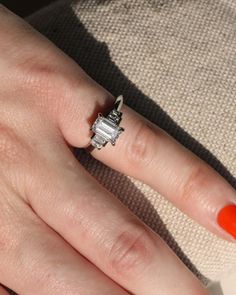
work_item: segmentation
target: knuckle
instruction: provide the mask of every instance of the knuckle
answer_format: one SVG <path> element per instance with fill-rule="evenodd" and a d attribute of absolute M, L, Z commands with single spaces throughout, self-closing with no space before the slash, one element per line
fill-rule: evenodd
<path fill-rule="evenodd" d="M 57 87 L 61 87 L 62 83 L 56 83 L 58 75 L 57 66 L 43 60 L 39 60 L 39 58 L 34 56 L 29 56 L 22 62 L 18 63 L 17 68 L 18 76 L 21 83 L 22 79 L 25 83 L 23 86 L 26 91 L 28 87 L 32 91 L 37 95 L 41 95 L 42 96 L 46 94 L 52 94 L 54 90 L 59 88 Z"/>
<path fill-rule="evenodd" d="M 149 125 L 145 122 L 140 122 L 138 126 L 135 128 L 136 130 L 128 143 L 126 147 L 126 156 L 129 162 L 132 166 L 137 166 L 139 167 L 148 166 L 149 163 L 151 163 L 154 157 L 156 152 L 155 148 L 156 134 Z"/>
<path fill-rule="evenodd" d="M 45 51 L 47 52 L 43 51 L 40 58 L 34 55 L 33 56 L 29 56 L 22 62 L 18 63 L 17 67 L 18 77 L 20 77 L 18 81 L 18 87 L 23 87 L 23 91 L 26 92 L 28 91 L 30 95 L 26 96 L 31 100 L 33 96 L 34 104 L 47 111 L 50 111 L 50 115 L 54 114 L 56 115 L 60 110 L 64 108 L 65 103 L 68 103 L 70 97 L 75 93 L 78 86 L 83 81 L 83 75 L 80 75 L 81 77 L 72 74 L 73 71 L 68 71 L 68 67 L 65 65 L 64 70 L 58 62 L 58 58 L 56 54 L 52 54 L 51 50 Z"/>
<path fill-rule="evenodd" d="M 151 258 L 152 258 L 153 240 L 148 230 L 144 226 L 136 224 L 132 224 L 131 226 L 129 225 L 126 226 L 127 230 L 122 230 L 113 242 L 109 250 L 108 257 L 108 262 L 111 270 L 117 274 L 124 275 L 135 273 L 137 274 L 141 267 L 142 271 L 149 263 Z"/>
<path fill-rule="evenodd" d="M 202 194 L 203 189 L 206 193 L 208 186 L 210 192 L 210 187 L 212 184 L 211 178 L 210 178 L 206 168 L 202 165 L 196 165 L 192 170 L 187 179 L 183 184 L 180 191 L 180 197 L 186 204 L 192 201 L 193 199 L 199 203 L 203 202 L 205 195 L 202 195 Z"/>

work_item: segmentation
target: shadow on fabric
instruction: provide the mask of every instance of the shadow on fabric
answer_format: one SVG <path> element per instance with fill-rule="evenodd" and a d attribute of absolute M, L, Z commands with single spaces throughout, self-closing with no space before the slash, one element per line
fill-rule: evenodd
<path fill-rule="evenodd" d="M 223 291 L 219 282 L 216 282 L 212 284 L 208 287 L 208 290 L 214 294 L 215 295 L 224 295 Z"/>

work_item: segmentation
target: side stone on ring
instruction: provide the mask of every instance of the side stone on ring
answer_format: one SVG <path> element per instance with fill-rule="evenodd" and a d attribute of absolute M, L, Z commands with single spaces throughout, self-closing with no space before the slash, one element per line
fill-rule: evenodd
<path fill-rule="evenodd" d="M 118 96 L 114 104 L 114 107 L 105 118 L 100 112 L 98 115 L 98 117 L 93 124 L 91 128 L 91 129 L 94 133 L 94 134 L 91 138 L 91 145 L 96 148 L 100 149 L 106 145 L 109 141 L 112 145 L 115 145 L 116 141 L 121 133 L 125 130 L 121 127 L 119 125 L 121 121 L 122 117 L 122 113 L 120 110 L 122 106 L 123 102 L 123 96 L 121 95 L 119 96 Z"/>

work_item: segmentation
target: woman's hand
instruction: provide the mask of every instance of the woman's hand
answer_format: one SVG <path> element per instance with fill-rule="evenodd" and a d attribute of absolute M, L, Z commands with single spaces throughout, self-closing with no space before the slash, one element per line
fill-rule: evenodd
<path fill-rule="evenodd" d="M 198 281 L 161 239 L 161 238 L 139 220 L 113 196 L 88 174 L 76 159 L 71 151 L 71 146 L 85 148 L 89 146 L 91 134 L 90 128 L 98 113 L 111 107 L 115 98 L 93 80 L 75 63 L 46 39 L 19 18 L 0 5 L 0 264 L 0 282 L 20 294 L 74 294 L 113 294 L 207 295 L 207 291 L 202 287 Z M 125 129 L 114 147 L 108 145 L 100 151 L 94 150 L 92 155 L 109 166 L 143 181 L 162 193 L 177 206 L 207 228 L 222 237 L 231 240 L 231 236 L 218 225 L 217 219 L 223 227 L 228 229 L 232 235 L 236 237 L 235 220 L 229 219 L 227 209 L 220 210 L 226 206 L 235 202 L 235 191 L 219 174 L 161 130 L 124 105 L 122 125 Z M 0 294 L 5 294 L 3 288 Z"/>

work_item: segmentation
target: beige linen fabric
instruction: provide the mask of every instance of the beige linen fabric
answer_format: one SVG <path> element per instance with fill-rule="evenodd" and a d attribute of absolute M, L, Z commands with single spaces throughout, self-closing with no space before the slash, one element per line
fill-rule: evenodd
<path fill-rule="evenodd" d="M 65 1 L 58 2 L 28 18 L 29 22 L 77 61 L 90 76 L 116 96 L 123 94 L 128 105 L 163 128 L 183 144 L 211 165 L 229 181 L 236 188 L 236 67 L 236 0 L 161 0 L 86 0 L 72 3 Z M 111 191 L 139 217 L 164 238 L 164 239 L 191 270 L 204 282 L 208 280 L 218 280 L 225 273 L 231 270 L 236 263 L 236 245 L 221 240 L 198 225 L 174 207 L 159 194 L 146 185 L 131 178 L 122 175 L 112 170 L 93 159 L 82 150 L 78 150 L 76 154 L 85 167 L 106 187 Z"/>

